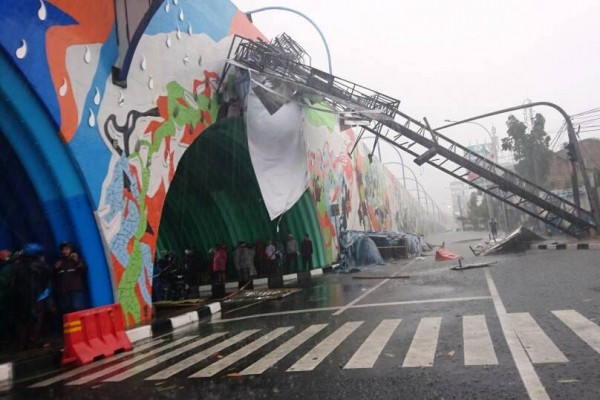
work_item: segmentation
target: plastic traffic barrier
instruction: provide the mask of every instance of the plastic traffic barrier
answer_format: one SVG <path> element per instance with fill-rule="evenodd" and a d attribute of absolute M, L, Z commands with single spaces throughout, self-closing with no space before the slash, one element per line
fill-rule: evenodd
<path fill-rule="evenodd" d="M 61 362 L 62 366 L 73 362 L 79 365 L 87 364 L 99 358 L 109 357 L 118 352 L 128 351 L 133 348 L 125 332 L 125 323 L 122 309 L 120 304 L 114 304 L 76 312 L 65 314 L 63 318 L 63 329 L 65 346 Z"/>

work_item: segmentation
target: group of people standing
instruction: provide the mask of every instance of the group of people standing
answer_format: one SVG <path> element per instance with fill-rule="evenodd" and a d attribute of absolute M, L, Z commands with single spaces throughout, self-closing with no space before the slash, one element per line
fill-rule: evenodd
<path fill-rule="evenodd" d="M 244 282 L 248 281 L 251 277 L 259 275 L 267 276 L 274 275 L 282 275 L 284 265 L 289 271 L 293 271 L 312 268 L 313 245 L 307 233 L 299 246 L 292 234 L 288 234 L 285 246 L 281 243 L 274 244 L 271 239 L 265 243 L 258 241 L 254 244 L 240 241 L 232 251 L 231 256 L 239 281 Z M 227 245 L 221 244 L 210 250 L 210 265 L 214 282 L 225 282 L 228 257 Z M 300 269 L 297 263 L 299 254 L 303 260 Z"/>
<path fill-rule="evenodd" d="M 87 309 L 86 288 L 86 275 L 87 267 L 71 243 L 64 242 L 59 245 L 60 255 L 52 267 L 46 262 L 45 249 L 39 244 L 31 242 L 18 251 L 0 250 L 0 336 L 16 343 L 17 350 L 39 347 L 44 333 L 57 334 L 61 332 L 61 314 Z"/>

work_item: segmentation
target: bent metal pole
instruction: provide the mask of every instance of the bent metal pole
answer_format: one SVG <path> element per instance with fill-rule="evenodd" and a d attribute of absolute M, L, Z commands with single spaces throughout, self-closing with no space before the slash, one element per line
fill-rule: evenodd
<path fill-rule="evenodd" d="M 573 146 L 578 165 L 582 175 L 590 206 L 595 225 L 596 233 L 600 232 L 600 204 L 596 190 L 592 188 L 579 145 L 570 117 L 560 106 L 550 102 L 534 102 L 508 108 L 480 115 L 459 121 L 436 128 L 435 131 L 439 130 L 491 116 L 500 114 L 516 110 L 538 106 L 547 106 L 555 109 L 562 115 L 566 123 L 569 141 Z M 575 175 L 573 191 L 574 195 L 580 191 L 577 183 L 576 175 Z"/>

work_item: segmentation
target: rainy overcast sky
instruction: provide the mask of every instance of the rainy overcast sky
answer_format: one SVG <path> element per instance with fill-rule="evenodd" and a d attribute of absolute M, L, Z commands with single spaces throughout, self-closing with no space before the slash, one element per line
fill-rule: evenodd
<path fill-rule="evenodd" d="M 570 115 L 600 107 L 600 0 L 559 1 L 555 0 L 377 0 L 365 1 L 343 0 L 232 0 L 244 12 L 268 6 L 288 7 L 304 13 L 316 23 L 326 38 L 331 54 L 333 74 L 399 99 L 401 110 L 416 119 L 427 117 L 433 128 L 444 125 L 446 119 L 458 120 L 532 101 L 548 101 L 558 104 Z M 271 39 L 284 31 L 302 45 L 312 58 L 312 66 L 327 71 L 327 59 L 324 45 L 314 27 L 304 19 L 290 12 L 275 10 L 253 14 L 254 24 Z M 448 188 L 451 178 L 429 166 L 419 167 L 403 154 L 405 164 L 413 170 L 427 191 L 443 210 L 452 202 Z M 446 130 L 445 134 L 464 145 L 483 143 L 489 136 L 483 128 L 472 124 L 465 124 L 459 127 Z M 551 108 L 536 107 L 533 112 L 541 112 L 547 119 L 546 130 L 553 137 L 563 123 L 560 115 Z M 500 138 L 505 136 L 507 114 L 478 121 L 489 130 L 494 126 Z M 383 162 L 399 161 L 398 156 L 383 145 Z M 514 111 L 517 118 L 523 119 L 523 111 Z M 588 132 L 581 137 L 600 136 Z"/>

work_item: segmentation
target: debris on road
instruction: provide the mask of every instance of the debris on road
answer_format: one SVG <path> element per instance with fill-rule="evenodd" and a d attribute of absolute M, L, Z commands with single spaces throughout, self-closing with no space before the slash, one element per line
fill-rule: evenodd
<path fill-rule="evenodd" d="M 353 276 L 352 279 L 408 279 L 411 277 L 409 276 Z"/>
<path fill-rule="evenodd" d="M 236 293 L 236 295 L 227 299 L 222 302 L 228 304 L 238 303 L 245 302 L 252 302 L 264 300 L 271 300 L 280 299 L 288 296 L 294 293 L 301 291 L 301 289 L 295 288 L 289 288 L 284 289 L 271 289 L 249 290 L 242 290 Z"/>
<path fill-rule="evenodd" d="M 460 271 L 468 269 L 471 269 L 485 267 L 497 264 L 497 261 L 479 263 L 473 264 L 469 264 L 463 265 L 460 259 L 459 260 L 459 265 L 454 267 L 450 268 L 450 270 Z"/>
<path fill-rule="evenodd" d="M 544 238 L 536 233 L 522 226 L 510 233 L 510 234 L 500 242 L 481 252 L 478 254 L 483 256 L 495 254 L 524 251 L 529 248 L 531 242 L 544 241 Z"/>
<path fill-rule="evenodd" d="M 437 261 L 445 261 L 450 260 L 461 259 L 462 257 L 443 248 L 441 248 L 436 250 L 435 259 Z"/>

